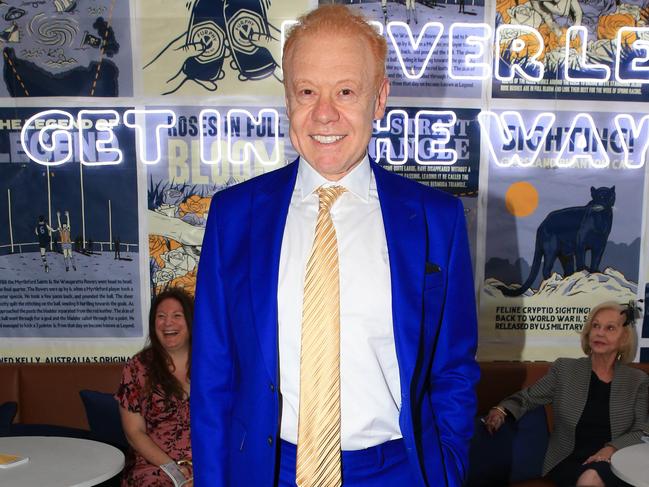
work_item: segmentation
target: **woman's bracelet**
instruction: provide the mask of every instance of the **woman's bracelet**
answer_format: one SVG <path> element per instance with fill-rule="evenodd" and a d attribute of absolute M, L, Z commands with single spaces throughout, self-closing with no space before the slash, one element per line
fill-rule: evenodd
<path fill-rule="evenodd" d="M 174 487 L 180 487 L 184 485 L 189 481 L 182 472 L 176 462 L 172 461 L 165 464 L 160 465 L 160 467 L 174 483 Z"/>
<path fill-rule="evenodd" d="M 507 412 L 503 407 L 499 406 L 494 406 L 490 409 L 494 409 L 498 411 L 503 414 L 504 417 L 507 417 Z"/>

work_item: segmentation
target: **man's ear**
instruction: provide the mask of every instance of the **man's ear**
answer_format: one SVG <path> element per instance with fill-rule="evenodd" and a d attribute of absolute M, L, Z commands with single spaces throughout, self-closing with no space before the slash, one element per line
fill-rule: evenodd
<path fill-rule="evenodd" d="M 382 119 L 384 115 L 387 103 L 387 101 L 390 89 L 390 84 L 389 80 L 386 76 L 382 81 L 380 85 L 376 100 L 375 105 L 374 119 Z"/>

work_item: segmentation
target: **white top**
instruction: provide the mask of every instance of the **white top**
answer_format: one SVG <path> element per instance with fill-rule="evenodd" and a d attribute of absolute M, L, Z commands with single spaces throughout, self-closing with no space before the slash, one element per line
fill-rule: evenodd
<path fill-rule="evenodd" d="M 278 297 L 280 387 L 282 401 L 281 438 L 296 445 L 299 403 L 300 348 L 304 276 L 314 237 L 319 201 L 314 191 L 322 185 L 343 185 L 347 190 L 334 203 L 331 214 L 337 237 L 339 254 L 341 330 L 341 441 L 343 450 L 356 450 L 371 447 L 402 436 L 399 428 L 400 386 L 392 319 L 390 270 L 385 233 L 374 176 L 367 158 L 338 182 L 329 182 L 300 158 L 297 178 L 290 205 L 283 237 L 280 259 Z"/>
<path fill-rule="evenodd" d="M 120 472 L 124 465 L 124 456 L 121 451 L 110 445 L 94 441 L 74 438 L 56 437 L 26 436 L 22 437 L 0 437 L 0 452 L 3 453 L 29 457 L 29 461 L 23 464 L 0 470 L 0 486 L 33 487 L 37 486 L 58 487 L 87 487 L 96 485 L 111 478 Z"/>
<path fill-rule="evenodd" d="M 637 487 L 649 487 L 649 444 L 643 443 L 623 448 L 615 452 L 611 458 L 611 468 L 614 474 L 621 479 L 630 484 Z"/>

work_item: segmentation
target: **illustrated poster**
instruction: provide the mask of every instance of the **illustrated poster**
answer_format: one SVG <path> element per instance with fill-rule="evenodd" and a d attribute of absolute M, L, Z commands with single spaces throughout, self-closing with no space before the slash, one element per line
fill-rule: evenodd
<path fill-rule="evenodd" d="M 300 14 L 308 10 L 311 5 L 308 0 L 291 1 L 285 0 L 194 0 L 178 2 L 171 2 L 164 0 L 143 0 L 139 3 L 142 13 L 139 23 L 143 81 L 143 90 L 150 95 L 251 95 L 255 96 L 274 95 L 283 95 L 281 64 L 281 41 L 283 33 Z"/>
<path fill-rule="evenodd" d="M 125 0 L 94 0 L 90 1 L 64 0 L 3 0 L 0 4 L 0 45 L 2 49 L 2 67 L 3 79 L 0 85 L 0 97 L 40 97 L 63 96 L 105 97 L 133 96 L 132 61 L 129 2 Z"/>
<path fill-rule="evenodd" d="M 546 1 L 530 0 L 497 0 L 495 26 L 500 27 L 522 26 L 537 31 L 508 29 L 502 37 L 499 46 L 499 62 L 502 67 L 516 65 L 530 68 L 530 73 L 539 75 L 539 70 L 533 70 L 531 57 L 541 52 L 536 62 L 543 64 L 543 77 L 537 81 L 527 80 L 517 76 L 509 82 L 493 78 L 493 96 L 497 98 L 555 98 L 560 99 L 646 101 L 649 91 L 649 80 L 647 76 L 646 43 L 649 38 L 647 27 L 649 2 L 645 0 L 621 0 L 617 1 L 599 0 L 550 0 Z M 515 43 L 525 43 L 521 50 L 514 49 Z M 569 27 L 580 27 L 579 31 L 568 32 Z M 641 30 L 629 31 L 629 27 Z"/>
<path fill-rule="evenodd" d="M 583 356 L 579 344 L 579 333 L 591 307 L 608 299 L 623 303 L 636 298 L 638 290 L 644 167 L 626 168 L 619 133 L 615 130 L 610 114 L 594 113 L 588 128 L 575 112 L 558 113 L 546 137 L 535 138 L 539 154 L 530 167 L 502 165 L 501 150 L 496 150 L 500 165 L 491 158 L 489 167 L 484 278 L 480 293 L 480 343 L 478 357 L 482 360 L 552 360 L 558 356 Z M 523 158 L 532 142 L 515 137 L 517 146 L 507 145 L 508 150 L 522 154 L 521 163 L 528 164 L 531 160 Z M 565 164 L 575 156 L 573 167 L 559 167 L 556 163 Z M 535 113 L 523 113 L 523 119 L 533 120 Z M 630 144 L 639 150 L 642 146 L 637 139 Z"/>
<path fill-rule="evenodd" d="M 0 287 L 0 357 L 6 362 L 12 357 L 26 357 L 33 361 L 50 361 L 61 355 L 61 361 L 110 359 L 111 354 L 121 353 L 115 360 L 124 359 L 123 350 L 132 351 L 127 342 L 111 342 L 110 339 L 141 338 L 143 334 L 140 288 L 136 162 L 132 130 L 123 126 L 115 128 L 113 142 L 107 142 L 110 148 L 122 150 L 123 160 L 118 165 L 80 165 L 79 147 L 86 161 L 111 161 L 97 151 L 96 140 L 108 140 L 88 125 L 82 135 L 69 123 L 70 144 L 60 140 L 54 142 L 54 150 L 48 151 L 38 142 L 39 130 L 29 130 L 21 143 L 21 130 L 27 119 L 40 110 L 4 108 L 0 112 L 0 121 L 4 129 L 0 134 Z M 59 113 L 41 118 L 42 128 L 53 122 L 77 119 L 78 109 L 63 109 Z M 26 150 L 41 160 L 55 162 L 70 156 L 70 160 L 57 165 L 43 165 L 27 158 Z M 45 132 L 44 143 L 51 142 L 51 132 Z"/>
<path fill-rule="evenodd" d="M 160 141 L 162 150 L 160 163 L 148 166 L 147 187 L 151 292 L 152 296 L 169 286 L 183 287 L 193 295 L 195 288 L 196 274 L 207 216 L 212 195 L 225 188 L 285 165 L 295 159 L 296 155 L 288 138 L 288 124 L 283 108 L 267 109 L 246 107 L 246 112 L 230 113 L 230 107 L 217 107 L 212 110 L 217 113 L 205 114 L 201 119 L 199 107 L 183 107 L 174 109 L 177 115 L 176 124 L 163 133 Z M 197 135 L 202 129 L 205 136 L 203 145 Z"/>

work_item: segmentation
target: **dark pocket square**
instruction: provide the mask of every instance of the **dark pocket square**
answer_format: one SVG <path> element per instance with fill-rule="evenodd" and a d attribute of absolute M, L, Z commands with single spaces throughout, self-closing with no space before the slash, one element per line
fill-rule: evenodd
<path fill-rule="evenodd" d="M 430 262 L 426 262 L 425 265 L 425 274 L 428 274 L 437 273 L 441 271 L 441 269 L 437 264 Z"/>

